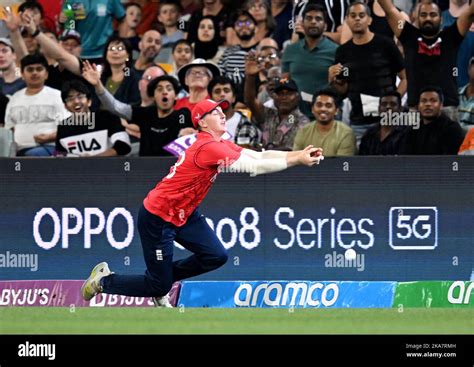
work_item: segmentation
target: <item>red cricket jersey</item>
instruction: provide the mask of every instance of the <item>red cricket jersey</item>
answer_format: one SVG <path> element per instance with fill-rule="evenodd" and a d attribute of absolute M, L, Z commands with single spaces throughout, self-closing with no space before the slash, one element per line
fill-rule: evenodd
<path fill-rule="evenodd" d="M 229 141 L 224 140 L 216 141 L 208 132 L 199 132 L 196 140 L 185 152 L 181 154 L 177 162 L 171 168 L 169 174 L 160 181 L 154 189 L 149 192 L 143 203 L 148 211 L 179 227 L 184 225 L 189 217 L 204 198 L 215 180 L 218 173 L 218 166 L 228 166 L 240 157 L 242 148 Z"/>

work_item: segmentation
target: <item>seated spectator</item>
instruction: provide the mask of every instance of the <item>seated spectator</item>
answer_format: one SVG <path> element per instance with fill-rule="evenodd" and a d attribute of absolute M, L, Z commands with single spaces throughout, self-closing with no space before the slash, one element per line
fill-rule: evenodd
<path fill-rule="evenodd" d="M 184 97 L 178 100 L 175 106 L 176 111 L 177 109 L 186 108 L 192 111 L 193 107 L 199 102 L 205 99 L 209 99 L 210 97 L 207 90 L 209 83 L 212 78 L 220 75 L 220 70 L 215 64 L 207 62 L 202 59 L 196 59 L 179 69 L 178 76 L 181 84 L 185 90 L 189 92 L 189 96 Z"/>
<path fill-rule="evenodd" d="M 159 54 L 161 49 L 161 38 L 160 33 L 155 30 L 150 30 L 145 32 L 139 44 L 139 48 L 140 52 L 138 58 L 134 64 L 134 68 L 141 75 L 145 69 L 152 65 L 156 65 L 155 60 Z"/>
<path fill-rule="evenodd" d="M 120 123 L 120 119 L 109 112 L 102 110 L 95 113 L 90 110 L 92 103 L 90 90 L 85 84 L 79 81 L 65 82 L 61 95 L 63 101 L 71 116 L 60 122 L 57 130 L 56 143 L 56 152 L 62 155 L 83 157 L 94 156 L 120 156 L 127 155 L 131 150 L 129 137 Z"/>
<path fill-rule="evenodd" d="M 465 134 L 459 123 L 452 120 L 442 113 L 443 103 L 443 95 L 440 87 L 426 87 L 421 91 L 419 99 L 418 108 L 421 118 L 421 123 L 419 129 L 410 128 L 407 132 L 402 147 L 401 154 L 426 155 L 453 155 L 457 154 L 462 143 Z"/>
<path fill-rule="evenodd" d="M 391 121 L 390 116 L 398 116 L 402 113 L 401 98 L 400 94 L 397 92 L 385 93 L 380 99 L 379 106 L 379 114 L 382 119 L 384 116 L 384 121 L 382 121 L 367 130 L 363 137 L 362 137 L 359 149 L 359 155 L 397 155 L 399 154 L 404 133 L 406 129 Z"/>
<path fill-rule="evenodd" d="M 139 46 L 140 38 L 137 33 L 137 28 L 141 21 L 142 17 L 142 10 L 140 5 L 134 2 L 126 3 L 124 7 L 125 11 L 125 17 L 121 21 L 118 26 L 118 32 L 116 32 L 116 35 L 121 38 L 128 40 L 132 47 L 133 51 L 139 52 Z"/>
<path fill-rule="evenodd" d="M 206 60 L 210 62 L 217 63 L 222 56 L 224 48 L 219 46 L 220 38 L 216 31 L 218 28 L 214 22 L 214 18 L 209 16 L 204 16 L 201 20 L 199 24 L 198 31 L 198 35 L 196 40 L 193 45 L 194 53 L 196 58 L 201 58 Z"/>
<path fill-rule="evenodd" d="M 470 59 L 468 70 L 469 83 L 463 87 L 459 89 L 459 98 L 460 102 L 459 107 L 459 121 L 461 125 L 466 131 L 474 126 L 474 57 Z"/>
<path fill-rule="evenodd" d="M 12 95 L 19 90 L 24 88 L 26 85 L 21 77 L 18 72 L 18 68 L 16 66 L 16 55 L 14 51 L 13 46 L 10 40 L 6 38 L 0 38 L 0 70 L 1 74 L 0 79 L 0 91 L 3 95 L 8 96 Z"/>
<path fill-rule="evenodd" d="M 254 149 L 258 148 L 261 143 L 261 133 L 257 127 L 242 113 L 234 109 L 236 101 L 236 93 L 235 86 L 231 80 L 223 76 L 219 76 L 212 79 L 208 87 L 208 91 L 212 100 L 217 101 L 225 100 L 229 103 L 229 107 L 223 110 L 226 117 L 226 128 L 232 139 L 235 144 Z"/>
<path fill-rule="evenodd" d="M 262 131 L 263 135 L 263 145 L 265 149 L 292 150 L 294 143 L 294 139 L 298 130 L 310 121 L 298 108 L 299 97 L 297 85 L 293 80 L 285 78 L 280 79 L 276 84 L 273 95 L 274 107 L 268 107 L 257 100 L 255 82 L 257 75 L 263 66 L 258 64 L 255 53 L 250 53 L 247 58 L 245 68 L 246 77 L 245 86 L 245 102 L 249 107 L 252 113 L 254 120 Z"/>
<path fill-rule="evenodd" d="M 164 1 L 160 1 L 159 7 L 158 20 L 163 27 L 163 31 L 161 32 L 162 46 L 162 51 L 158 57 L 158 61 L 162 63 L 171 63 L 172 56 L 171 55 L 172 48 L 176 42 L 185 38 L 184 27 L 184 22 L 180 21 L 180 17 L 183 9 L 180 3 L 176 0 L 166 0 Z"/>
<path fill-rule="evenodd" d="M 50 156 L 54 151 L 54 142 L 56 139 L 57 123 L 70 115 L 61 100 L 60 91 L 44 86 L 48 76 L 47 67 L 48 67 L 47 60 L 41 55 L 27 55 L 21 61 L 21 69 L 23 78 L 27 87 L 15 93 L 11 98 L 7 106 L 5 118 L 5 128 L 10 128 L 14 130 L 14 140 L 17 146 L 17 156 Z"/>
<path fill-rule="evenodd" d="M 231 13 L 229 6 L 225 7 L 224 6 L 221 0 L 215 0 L 211 1 L 201 1 L 202 9 L 199 10 L 193 13 L 189 21 L 188 29 L 187 38 L 191 43 L 195 42 L 197 38 L 198 28 L 199 23 L 201 18 L 205 16 L 211 16 L 215 19 L 215 23 L 219 25 L 219 29 L 217 33 L 220 35 L 221 39 L 220 44 L 224 44 L 225 38 L 225 28 L 229 21 L 229 17 Z"/>
<path fill-rule="evenodd" d="M 351 128 L 346 124 L 340 121 L 334 119 L 338 109 L 338 96 L 333 90 L 322 90 L 313 95 L 312 109 L 315 119 L 315 121 L 299 129 L 294 140 L 293 150 L 298 150 L 303 149 L 309 145 L 313 145 L 322 148 L 326 157 L 339 156 L 351 156 L 355 154 L 356 148 L 355 135 Z"/>
<path fill-rule="evenodd" d="M 149 84 L 147 90 L 150 97 L 154 96 L 156 105 L 146 107 L 136 106 L 132 106 L 120 103 L 106 90 L 100 80 L 99 73 L 96 66 L 86 62 L 84 66 L 84 76 L 95 88 L 96 93 L 103 104 L 109 111 L 123 118 L 125 118 L 132 124 L 137 124 L 140 128 L 140 145 L 139 156 L 166 156 L 171 154 L 162 147 L 176 139 L 179 135 L 181 130 L 192 127 L 191 114 L 189 110 L 185 108 L 177 110 L 173 109 L 179 89 L 179 84 L 174 77 L 167 75 L 161 76 L 152 80 Z"/>
<path fill-rule="evenodd" d="M 474 128 L 471 128 L 466 135 L 464 140 L 459 150 L 459 155 L 474 155 Z"/>
<path fill-rule="evenodd" d="M 169 74 L 177 77 L 177 71 L 185 65 L 190 63 L 194 59 L 193 50 L 191 43 L 187 40 L 179 40 L 173 47 L 172 52 L 172 56 L 173 60 L 172 67 L 173 71 Z"/>
<path fill-rule="evenodd" d="M 131 46 L 126 40 L 113 36 L 107 41 L 104 53 L 104 62 L 101 80 L 107 90 L 119 101 L 130 104 L 139 103 L 140 97 L 138 87 L 138 82 L 141 76 L 133 69 L 131 60 L 132 54 Z"/>

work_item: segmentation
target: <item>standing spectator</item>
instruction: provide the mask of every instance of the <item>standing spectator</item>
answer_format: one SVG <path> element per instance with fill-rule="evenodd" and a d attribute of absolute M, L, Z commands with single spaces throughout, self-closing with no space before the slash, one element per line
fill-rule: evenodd
<path fill-rule="evenodd" d="M 189 21 L 188 31 L 187 35 L 187 39 L 191 41 L 191 43 L 195 42 L 197 38 L 198 25 L 202 17 L 207 16 L 212 16 L 215 22 L 218 26 L 218 33 L 220 37 L 220 44 L 223 44 L 225 40 L 225 29 L 228 23 L 230 14 L 229 10 L 224 7 L 221 0 L 202 0 L 203 8 L 200 10 L 193 13 Z"/>
<path fill-rule="evenodd" d="M 456 155 L 463 141 L 465 133 L 458 123 L 452 120 L 447 116 L 442 113 L 443 101 L 443 96 L 441 88 L 428 86 L 421 90 L 419 99 L 418 108 L 422 120 L 419 129 L 409 129 L 406 134 L 401 153 L 409 155 Z"/>
<path fill-rule="evenodd" d="M 261 142 L 261 133 L 257 127 L 242 113 L 234 109 L 236 101 L 236 91 L 235 86 L 229 78 L 222 76 L 220 76 L 212 79 L 208 87 L 209 94 L 212 100 L 217 101 L 226 100 L 229 104 L 228 108 L 223 110 L 223 111 L 226 116 L 226 130 L 231 135 L 232 140 L 235 144 L 251 148 L 258 148 Z"/>
<path fill-rule="evenodd" d="M 474 55 L 474 29 L 472 25 L 470 29 L 466 34 L 464 39 L 459 47 L 457 58 L 457 87 L 462 87 L 468 83 L 469 79 L 467 72 L 470 60 Z M 469 6 L 469 0 L 450 0 L 448 9 L 442 12 L 442 26 L 445 28 L 453 24 L 462 12 L 466 11 Z"/>
<path fill-rule="evenodd" d="M 177 0 L 166 0 L 160 2 L 159 9 L 158 20 L 162 26 L 161 34 L 162 44 L 162 49 L 156 61 L 162 63 L 170 64 L 172 61 L 172 48 L 178 41 L 185 38 L 185 22 L 180 17 L 182 12 L 182 8 L 180 4 Z"/>
<path fill-rule="evenodd" d="M 391 0 L 378 0 L 385 12 L 392 30 L 402 43 L 405 55 L 408 83 L 408 105 L 413 108 L 416 106 L 418 97 L 422 88 L 427 85 L 434 85 L 440 87 L 444 96 L 443 112 L 457 122 L 459 101 L 455 75 L 456 59 L 460 44 L 472 24 L 474 12 L 474 2 L 464 11 L 460 14 L 455 23 L 445 29 L 441 29 L 441 11 L 438 5 L 430 1 L 426 1 L 420 4 L 417 19 L 419 28 L 405 22 L 401 14 L 393 4 Z"/>
<path fill-rule="evenodd" d="M 130 2 L 125 5 L 125 11 L 126 15 L 121 21 L 118 26 L 118 30 L 117 35 L 122 38 L 128 40 L 132 46 L 132 50 L 139 52 L 139 46 L 140 38 L 137 32 L 137 28 L 141 21 L 142 17 L 142 10 L 140 5 L 134 2 Z"/>
<path fill-rule="evenodd" d="M 10 40 L 6 38 L 0 38 L 0 70 L 1 74 L 0 79 L 0 91 L 3 95 L 8 96 L 12 95 L 19 90 L 24 88 L 26 85 L 18 72 L 18 68 L 16 66 L 16 56 L 14 51 L 13 46 Z"/>
<path fill-rule="evenodd" d="M 143 34 L 142 38 L 139 43 L 139 49 L 140 51 L 139 56 L 134 65 L 135 70 L 141 75 L 145 69 L 150 66 L 155 65 L 155 58 L 159 55 L 161 48 L 161 36 L 159 32 L 155 30 L 149 30 Z"/>
<path fill-rule="evenodd" d="M 219 69 L 215 64 L 209 63 L 202 59 L 195 59 L 190 63 L 180 68 L 178 72 L 178 76 L 181 84 L 185 90 L 189 92 L 189 96 L 184 97 L 178 100 L 175 106 L 175 109 L 187 108 L 191 112 L 194 106 L 199 102 L 205 99 L 209 99 L 208 89 L 209 82 L 215 77 L 220 75 Z"/>
<path fill-rule="evenodd" d="M 218 65 L 224 75 L 231 79 L 239 91 L 242 87 L 242 85 L 245 74 L 245 58 L 249 51 L 255 50 L 256 44 L 253 40 L 255 33 L 256 22 L 252 15 L 246 11 L 237 12 L 233 26 L 239 40 L 239 44 L 229 47 L 224 53 L 219 61 Z"/>
<path fill-rule="evenodd" d="M 459 97 L 460 101 L 459 108 L 459 121 L 461 125 L 465 130 L 469 130 L 470 128 L 474 127 L 474 56 L 469 63 L 468 71 L 469 79 L 469 83 L 459 89 Z"/>
<path fill-rule="evenodd" d="M 283 49 L 283 43 L 291 38 L 293 30 L 292 29 L 291 24 L 293 8 L 293 1 L 289 0 L 271 0 L 271 14 L 275 21 L 276 25 L 275 29 L 273 33 L 272 38 L 277 42 L 279 49 Z"/>
<path fill-rule="evenodd" d="M 141 6 L 142 12 L 142 19 L 138 27 L 137 26 L 137 31 L 138 35 L 142 36 L 146 31 L 154 28 L 153 26 L 156 21 L 158 12 L 159 3 L 158 1 L 140 0 L 133 0 Z"/>
<path fill-rule="evenodd" d="M 296 134 L 298 130 L 310 121 L 298 108 L 298 103 L 299 99 L 297 86 L 295 82 L 286 78 L 279 79 L 272 95 L 274 102 L 274 107 L 268 107 L 260 102 L 257 98 L 256 92 L 255 81 L 257 75 L 263 66 L 257 63 L 256 56 L 252 51 L 247 57 L 245 66 L 246 70 L 245 91 L 245 101 L 252 113 L 254 120 L 262 131 L 262 142 L 265 149 L 292 150 Z"/>
<path fill-rule="evenodd" d="M 322 148 L 326 157 L 337 156 L 351 156 L 355 154 L 356 150 L 356 145 L 355 136 L 351 128 L 346 124 L 340 121 L 334 119 L 338 108 L 337 105 L 338 97 L 336 93 L 330 90 L 323 90 L 314 94 L 312 107 L 315 121 L 299 129 L 296 135 L 293 147 L 293 150 L 299 150 L 301 146 L 313 145 Z"/>
<path fill-rule="evenodd" d="M 42 55 L 27 55 L 21 61 L 21 71 L 27 87 L 15 93 L 11 98 L 7 106 L 5 117 L 5 128 L 14 130 L 14 140 L 17 146 L 17 156 L 50 156 L 54 151 L 54 144 L 56 137 L 57 123 L 65 118 L 69 115 L 65 108 L 60 95 L 60 91 L 44 86 L 48 76 L 47 68 L 48 68 L 47 60 Z"/>
<path fill-rule="evenodd" d="M 109 38 L 113 35 L 113 20 L 122 20 L 125 16 L 125 11 L 120 0 L 66 0 L 63 5 L 63 9 L 59 20 L 64 23 L 66 19 L 64 12 L 67 6 L 73 3 L 74 17 L 74 28 L 82 35 L 82 52 L 81 57 L 92 61 L 93 63 L 100 64 Z"/>
<path fill-rule="evenodd" d="M 405 130 L 404 128 L 394 124 L 389 116 L 399 116 L 402 111 L 401 98 L 400 94 L 397 92 L 387 92 L 380 98 L 379 107 L 379 112 L 380 116 L 385 118 L 384 121 L 377 124 L 370 128 L 362 137 L 359 149 L 359 155 L 398 155 L 400 152 L 401 144 Z"/>
<path fill-rule="evenodd" d="M 96 112 L 92 112 L 90 108 L 92 104 L 90 90 L 83 82 L 75 81 L 65 83 L 61 95 L 63 101 L 67 110 L 71 113 L 70 117 L 60 122 L 57 130 L 56 145 L 56 151 L 62 155 L 86 157 L 91 156 L 121 156 L 126 155 L 131 151 L 129 137 L 122 126 L 119 118 L 104 110 Z"/>
<path fill-rule="evenodd" d="M 350 118 L 350 123 L 355 133 L 358 143 L 368 127 L 377 122 L 377 117 L 372 115 L 377 115 L 377 104 L 372 111 L 362 98 L 378 97 L 387 92 L 398 91 L 400 95 L 404 95 L 407 87 L 402 54 L 391 39 L 375 34 L 368 29 L 371 22 L 371 15 L 370 10 L 364 2 L 356 1 L 349 6 L 347 22 L 353 34 L 353 39 L 338 47 L 334 65 L 329 68 L 329 81 L 342 97 L 348 94 L 352 107 Z M 397 74 L 401 81 L 397 89 L 396 82 Z"/>
<path fill-rule="evenodd" d="M 283 53 L 282 62 L 282 73 L 296 82 L 302 95 L 302 99 L 300 103 L 300 110 L 310 118 L 312 118 L 311 105 L 313 94 L 318 90 L 325 88 L 328 82 L 328 69 L 334 62 L 337 46 L 336 44 L 322 34 L 327 28 L 325 11 L 320 5 L 312 4 L 308 4 L 304 9 L 302 14 L 303 18 L 303 26 L 305 34 L 304 38 L 295 43 L 288 46 Z"/>

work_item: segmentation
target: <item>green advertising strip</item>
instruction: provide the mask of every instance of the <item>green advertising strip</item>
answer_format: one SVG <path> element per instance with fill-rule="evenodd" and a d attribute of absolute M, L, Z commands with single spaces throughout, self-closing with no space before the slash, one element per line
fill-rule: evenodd
<path fill-rule="evenodd" d="M 474 282 L 464 281 L 418 281 L 416 282 L 399 282 L 395 290 L 395 294 L 393 303 L 393 307 L 437 307 L 474 308 Z"/>

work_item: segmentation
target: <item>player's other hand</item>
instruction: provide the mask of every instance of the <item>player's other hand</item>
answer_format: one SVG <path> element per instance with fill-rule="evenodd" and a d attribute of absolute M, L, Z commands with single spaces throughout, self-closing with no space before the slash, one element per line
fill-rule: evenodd
<path fill-rule="evenodd" d="M 323 149 L 321 148 L 316 148 L 312 145 L 308 145 L 305 149 L 300 151 L 298 158 L 300 158 L 298 160 L 301 165 L 312 166 L 320 163 L 320 161 L 324 159 L 323 153 Z"/>

